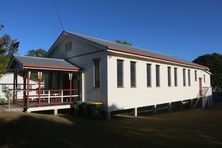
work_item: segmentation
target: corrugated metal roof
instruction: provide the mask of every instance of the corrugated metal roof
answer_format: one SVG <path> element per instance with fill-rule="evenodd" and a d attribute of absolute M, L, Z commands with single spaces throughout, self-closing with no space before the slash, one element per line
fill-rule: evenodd
<path fill-rule="evenodd" d="M 164 60 L 174 62 L 179 63 L 196 67 L 204 69 L 208 69 L 207 67 L 191 62 L 178 58 L 165 54 L 157 52 L 151 50 L 143 49 L 137 47 L 131 46 L 126 45 L 114 42 L 101 39 L 87 36 L 85 35 L 77 34 L 68 32 L 64 32 L 67 33 L 69 35 L 73 35 L 84 39 L 88 41 L 90 41 L 97 44 L 105 46 L 108 49 L 121 52 L 133 54 L 143 56 L 150 57 L 156 59 Z"/>
<path fill-rule="evenodd" d="M 61 70 L 74 71 L 79 70 L 79 67 L 76 66 L 63 59 L 46 58 L 38 57 L 22 56 L 14 56 L 15 60 L 19 62 L 23 67 L 24 68 L 37 69 L 37 68 L 41 69 L 56 70 Z"/>

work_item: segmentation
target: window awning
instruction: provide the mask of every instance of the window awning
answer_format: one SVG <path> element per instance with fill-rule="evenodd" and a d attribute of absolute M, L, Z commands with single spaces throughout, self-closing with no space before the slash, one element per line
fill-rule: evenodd
<path fill-rule="evenodd" d="M 39 57 L 21 56 L 13 56 L 7 68 L 7 71 L 10 72 L 17 70 L 17 71 L 21 71 L 27 69 L 45 70 L 56 71 L 79 71 L 80 69 L 80 68 L 74 65 L 63 59 L 47 58 Z"/>

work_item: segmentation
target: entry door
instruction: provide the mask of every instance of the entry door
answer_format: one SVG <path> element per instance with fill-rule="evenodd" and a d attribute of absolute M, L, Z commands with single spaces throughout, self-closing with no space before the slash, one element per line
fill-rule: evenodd
<path fill-rule="evenodd" d="M 69 79 L 68 74 L 64 73 L 66 74 L 63 74 L 63 89 L 69 89 L 70 85 L 70 83 Z"/>
<path fill-rule="evenodd" d="M 202 78 L 199 78 L 199 95 L 202 96 Z"/>
<path fill-rule="evenodd" d="M 63 89 L 69 89 L 70 87 L 70 83 L 68 73 L 64 73 L 63 76 Z M 77 74 L 75 73 L 73 73 L 72 84 L 72 89 L 78 89 L 79 83 L 77 76 Z M 66 94 L 69 94 L 69 91 L 66 91 Z"/>

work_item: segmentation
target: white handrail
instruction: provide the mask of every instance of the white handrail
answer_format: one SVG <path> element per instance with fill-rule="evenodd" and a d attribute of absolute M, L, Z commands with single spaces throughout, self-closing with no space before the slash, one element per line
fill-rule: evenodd
<path fill-rule="evenodd" d="M 50 91 L 48 91 L 48 102 L 50 105 Z"/>
<path fill-rule="evenodd" d="M 63 95 L 64 97 L 63 93 L 63 89 L 61 92 L 61 101 L 63 104 L 64 99 L 63 101 Z"/>
<path fill-rule="evenodd" d="M 206 105 L 207 103 L 209 107 L 211 105 L 213 105 L 209 102 L 213 100 L 210 99 L 212 99 L 212 95 L 211 97 L 212 94 L 211 95 L 209 94 L 213 92 L 212 91 L 212 87 L 208 87 L 203 97 L 202 107 L 203 109 Z"/>
<path fill-rule="evenodd" d="M 70 92 L 69 90 L 65 89 L 66 90 L 60 89 L 59 90 L 55 91 L 57 90 L 40 90 L 40 93 L 39 90 L 29 90 L 30 94 L 29 92 L 30 95 L 28 96 L 30 100 L 30 104 L 32 102 L 37 102 L 35 101 L 39 98 L 38 94 L 41 93 L 40 96 L 40 98 L 44 100 L 41 100 L 49 105 L 54 103 L 56 102 L 57 103 L 68 103 L 67 100 L 63 100 L 66 98 L 70 98 L 70 97 L 74 98 L 79 97 L 79 94 L 77 94 L 77 89 L 72 89 L 72 92 L 76 92 L 74 93 L 70 96 L 70 94 L 68 93 L 64 95 L 64 92 Z M 20 91 L 19 95 L 17 97 L 17 102 L 18 100 L 21 104 L 21 102 L 23 99 L 23 92 L 28 90 L 23 90 L 25 89 L 21 90 Z M 17 91 L 12 89 L 11 89 L 10 91 Z M 56 99 L 55 102 L 53 102 L 55 101 L 51 99 Z M 58 99 L 60 100 L 57 100 Z"/>

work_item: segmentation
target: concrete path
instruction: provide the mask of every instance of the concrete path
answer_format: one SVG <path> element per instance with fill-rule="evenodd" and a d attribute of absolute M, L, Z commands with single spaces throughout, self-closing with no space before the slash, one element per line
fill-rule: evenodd
<path fill-rule="evenodd" d="M 12 105 L 10 109 L 8 109 L 8 104 L 4 105 L 0 105 L 0 111 L 9 111 L 22 112 L 23 110 L 23 108 L 19 107 L 15 106 L 17 107 L 13 106 Z"/>
<path fill-rule="evenodd" d="M 7 110 L 8 109 L 8 105 L 0 105 L 0 110 Z"/>

